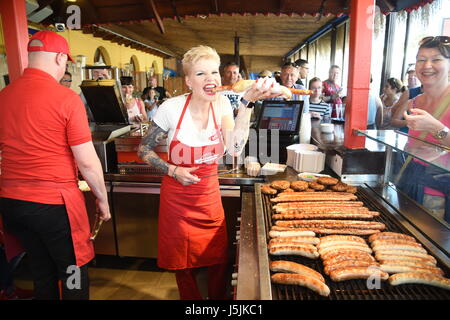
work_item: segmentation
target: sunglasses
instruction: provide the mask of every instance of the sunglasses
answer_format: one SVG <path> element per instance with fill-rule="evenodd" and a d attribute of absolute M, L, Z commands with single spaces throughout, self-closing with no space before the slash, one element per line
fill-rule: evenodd
<path fill-rule="evenodd" d="M 63 80 L 60 81 L 62 82 L 72 82 L 72 80 L 67 80 L 63 79 Z"/>
<path fill-rule="evenodd" d="M 419 42 L 419 46 L 429 42 L 433 42 L 436 41 L 443 45 L 450 45 L 450 37 L 446 36 L 429 36 L 424 38 Z"/>

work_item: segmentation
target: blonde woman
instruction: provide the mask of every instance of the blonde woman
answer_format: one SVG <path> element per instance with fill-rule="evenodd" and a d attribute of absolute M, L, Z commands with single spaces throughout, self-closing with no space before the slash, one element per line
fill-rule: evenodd
<path fill-rule="evenodd" d="M 244 94 L 239 106 L 237 118 L 233 121 L 233 113 L 229 100 L 225 97 L 213 91 L 215 87 L 221 86 L 221 78 L 219 73 L 220 59 L 216 51 L 208 46 L 197 46 L 186 52 L 182 61 L 186 84 L 191 90 L 190 94 L 178 96 L 165 101 L 158 109 L 149 132 L 143 139 L 139 148 L 139 154 L 142 159 L 165 173 L 161 187 L 160 206 L 158 226 L 158 267 L 175 270 L 177 283 L 181 299 L 202 299 L 196 280 L 196 274 L 201 267 L 208 267 L 208 299 L 226 299 L 226 278 L 228 255 L 228 246 L 224 212 L 221 201 L 218 177 L 209 175 L 217 173 L 219 160 L 227 149 L 228 153 L 236 155 L 241 153 L 248 137 L 252 102 L 276 96 L 270 89 L 274 83 L 274 79 L 262 79 Z M 167 136 L 169 145 L 169 162 L 164 161 L 153 151 L 160 140 Z"/>
<path fill-rule="evenodd" d="M 409 129 L 409 135 L 436 144 L 450 147 L 450 85 L 449 81 L 450 67 L 450 37 L 442 36 L 424 38 L 419 44 L 419 48 L 416 58 L 416 73 L 423 86 L 423 94 L 408 101 L 408 112 L 405 111 L 403 115 Z M 450 223 L 450 180 L 445 172 L 416 159 L 412 159 L 405 164 L 399 183 L 399 188 L 411 197 L 429 209 L 434 214 Z M 450 163 L 449 154 L 440 155 L 439 160 L 445 167 Z M 423 155 L 425 159 L 434 156 L 433 151 Z"/>

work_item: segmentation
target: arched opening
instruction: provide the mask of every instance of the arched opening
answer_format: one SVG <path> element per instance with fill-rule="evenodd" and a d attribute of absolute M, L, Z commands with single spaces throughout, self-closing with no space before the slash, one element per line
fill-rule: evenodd
<path fill-rule="evenodd" d="M 141 71 L 140 70 L 140 66 L 137 58 L 134 54 L 130 59 L 130 70 L 132 73 Z"/>
<path fill-rule="evenodd" d="M 111 60 L 109 55 L 107 51 L 104 47 L 101 46 L 97 48 L 94 55 L 94 63 L 96 62 L 100 62 L 105 64 L 106 65 L 111 65 Z"/>

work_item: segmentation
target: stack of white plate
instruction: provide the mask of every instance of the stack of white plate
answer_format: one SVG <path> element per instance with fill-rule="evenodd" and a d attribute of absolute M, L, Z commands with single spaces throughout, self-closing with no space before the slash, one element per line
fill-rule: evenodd
<path fill-rule="evenodd" d="M 295 166 L 296 152 L 301 150 L 306 151 L 317 151 L 318 147 L 314 145 L 310 144 L 294 144 L 286 147 L 287 153 L 287 158 L 286 165 L 291 167 L 295 169 Z"/>
<path fill-rule="evenodd" d="M 325 161 L 325 154 L 319 151 L 317 146 L 310 144 L 294 144 L 286 147 L 287 153 L 287 158 L 286 165 L 291 167 L 298 172 L 309 172 L 316 173 L 320 172 L 324 169 Z"/>

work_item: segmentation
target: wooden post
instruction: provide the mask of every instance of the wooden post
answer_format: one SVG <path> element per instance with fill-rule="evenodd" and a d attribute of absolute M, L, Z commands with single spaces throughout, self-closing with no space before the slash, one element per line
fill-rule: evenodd
<path fill-rule="evenodd" d="M 345 128 L 344 147 L 351 149 L 357 149 L 364 148 L 365 144 L 365 138 L 354 135 L 352 130 L 359 129 L 365 130 L 367 127 L 368 103 L 370 84 L 371 53 L 372 49 L 372 37 L 374 21 L 375 5 L 375 0 L 351 0 L 350 17 L 349 65 L 348 90 L 348 96 L 345 113 Z"/>
<path fill-rule="evenodd" d="M 11 82 L 20 77 L 24 69 L 28 63 L 28 55 L 27 51 L 28 37 L 28 28 L 25 5 L 25 1 L 7 0 L 2 0 L 0 3 L 0 11 L 7 58 L 9 79 Z"/>
<path fill-rule="evenodd" d="M 240 48 L 239 50 L 240 38 L 236 35 L 234 39 L 234 61 L 240 68 Z"/>

